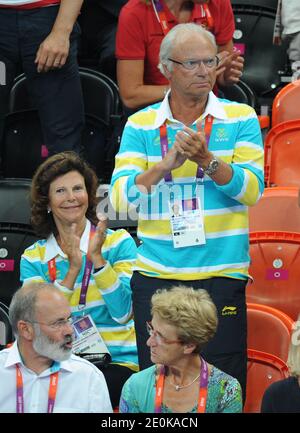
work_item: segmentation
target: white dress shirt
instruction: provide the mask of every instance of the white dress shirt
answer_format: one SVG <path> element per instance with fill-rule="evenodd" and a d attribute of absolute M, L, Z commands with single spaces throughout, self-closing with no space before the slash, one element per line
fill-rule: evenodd
<path fill-rule="evenodd" d="M 16 364 L 20 363 L 23 380 L 24 413 L 47 413 L 49 381 L 52 372 L 59 371 L 58 380 L 58 385 L 53 413 L 112 413 L 112 408 L 105 379 L 102 372 L 89 362 L 77 356 L 73 355 L 68 360 L 61 362 L 54 362 L 52 366 L 38 375 L 23 364 L 18 348 L 16 341 L 10 348 L 0 351 L 0 413 L 16 413 Z"/>

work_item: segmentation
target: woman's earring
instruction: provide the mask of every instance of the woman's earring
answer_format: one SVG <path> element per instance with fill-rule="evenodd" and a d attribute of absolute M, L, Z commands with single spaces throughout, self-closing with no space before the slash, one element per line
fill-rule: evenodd
<path fill-rule="evenodd" d="M 50 214 L 51 212 L 51 208 L 48 207 L 47 209 L 47 213 Z"/>

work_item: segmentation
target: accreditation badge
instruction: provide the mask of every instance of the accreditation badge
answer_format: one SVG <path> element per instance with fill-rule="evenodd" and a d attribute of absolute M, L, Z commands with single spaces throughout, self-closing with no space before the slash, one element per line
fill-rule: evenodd
<path fill-rule="evenodd" d="M 175 198 L 168 203 L 169 207 L 171 229 L 174 248 L 189 247 L 189 246 L 202 245 L 206 243 L 204 228 L 204 218 L 200 199 L 197 195 L 196 197 L 186 198 L 181 199 Z"/>
<path fill-rule="evenodd" d="M 98 330 L 90 314 L 78 317 L 74 316 L 72 325 L 74 333 L 73 353 L 80 355 L 87 353 L 109 354 L 109 351 Z"/>

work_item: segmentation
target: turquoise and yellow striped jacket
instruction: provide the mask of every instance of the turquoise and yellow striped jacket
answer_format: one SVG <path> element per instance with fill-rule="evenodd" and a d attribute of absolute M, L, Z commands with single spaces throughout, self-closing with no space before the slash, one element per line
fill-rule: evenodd
<path fill-rule="evenodd" d="M 231 181 L 224 185 L 218 185 L 208 176 L 204 176 L 204 220 L 206 244 L 174 249 L 172 239 L 168 208 L 168 194 L 169 188 L 163 178 L 149 194 L 141 192 L 135 185 L 135 178 L 162 159 L 160 142 L 159 127 L 166 122 L 170 149 L 175 139 L 176 132 L 183 127 L 182 123 L 173 118 L 167 97 L 161 102 L 148 107 L 136 113 L 129 118 L 124 131 L 111 182 L 110 198 L 115 209 L 122 212 L 131 211 L 133 206 L 139 206 L 138 236 L 142 242 L 138 249 L 138 256 L 135 269 L 148 276 L 166 279 L 191 280 L 215 277 L 228 277 L 246 280 L 248 276 L 249 257 L 248 250 L 248 206 L 254 205 L 259 199 L 264 189 L 264 181 L 263 164 L 264 154 L 259 123 L 254 110 L 247 105 L 216 98 L 211 91 L 202 120 L 209 114 L 214 118 L 209 145 L 209 150 L 222 160 L 231 165 L 233 174 Z M 196 163 L 187 160 L 182 166 L 172 171 L 173 182 L 172 188 L 195 189 Z M 191 128 L 196 129 L 195 121 Z"/>
<path fill-rule="evenodd" d="M 86 304 L 83 309 L 79 309 L 79 300 L 81 288 L 81 283 L 85 266 L 91 224 L 88 220 L 79 245 L 83 255 L 83 263 L 73 291 L 59 284 L 65 277 L 69 267 L 67 256 L 62 252 L 53 235 L 46 240 L 40 240 L 25 250 L 22 256 L 20 265 L 21 281 L 25 284 L 32 281 L 45 282 L 51 282 L 48 269 L 48 263 L 54 256 L 56 260 L 57 278 L 54 284 L 62 291 L 69 301 L 71 307 L 72 315 L 90 314 L 94 321 L 112 356 L 112 362 L 127 366 L 136 371 L 138 370 L 137 352 L 134 325 L 132 317 L 132 304 L 130 282 L 132 271 L 136 258 L 136 245 L 131 236 L 124 230 L 107 230 L 107 236 L 102 248 L 103 257 L 107 262 L 104 268 L 98 272 L 91 275 L 87 293 Z"/>

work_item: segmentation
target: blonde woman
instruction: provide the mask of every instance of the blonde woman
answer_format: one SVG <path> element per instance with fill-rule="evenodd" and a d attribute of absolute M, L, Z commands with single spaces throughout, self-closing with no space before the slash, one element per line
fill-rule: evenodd
<path fill-rule="evenodd" d="M 242 411 L 242 404 L 241 387 L 237 380 L 205 361 L 200 354 L 207 342 L 211 340 L 215 333 L 218 323 L 216 308 L 208 294 L 205 290 L 197 290 L 183 286 L 175 286 L 170 290 L 159 290 L 152 297 L 152 321 L 145 323 L 149 336 L 147 344 L 150 348 L 151 360 L 155 365 L 131 376 L 124 385 L 119 406 L 120 412 L 167 413 L 177 412 L 188 413 L 192 412 L 229 413 Z"/>

